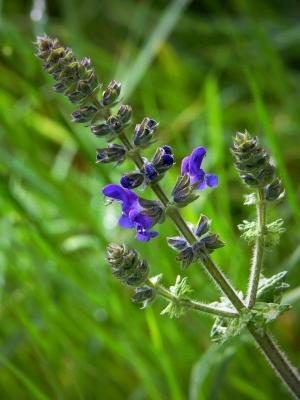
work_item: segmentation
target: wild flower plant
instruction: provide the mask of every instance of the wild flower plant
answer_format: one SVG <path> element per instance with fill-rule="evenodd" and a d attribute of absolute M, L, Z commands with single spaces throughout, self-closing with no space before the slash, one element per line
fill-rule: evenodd
<path fill-rule="evenodd" d="M 57 82 L 52 88 L 62 94 L 79 107 L 71 115 L 73 122 L 88 125 L 93 135 L 107 140 L 107 147 L 96 149 L 96 162 L 103 164 L 110 163 L 121 164 L 127 157 L 136 165 L 134 170 L 123 174 L 119 183 L 110 183 L 101 190 L 104 196 L 111 201 L 119 202 L 121 206 L 119 225 L 126 229 L 134 229 L 137 240 L 148 242 L 159 234 L 152 227 L 164 222 L 167 217 L 174 223 L 178 231 L 178 236 L 167 238 L 167 242 L 177 253 L 176 257 L 184 271 L 193 263 L 198 263 L 206 270 L 222 293 L 222 297 L 209 305 L 191 298 L 191 287 L 186 277 L 178 276 L 174 285 L 168 288 L 162 284 L 162 274 L 151 277 L 149 264 L 136 251 L 123 244 L 110 243 L 107 248 L 107 260 L 111 267 L 112 274 L 124 284 L 134 288 L 132 301 L 148 308 L 158 295 L 168 302 L 162 313 L 172 318 L 178 317 L 190 309 L 210 314 L 214 319 L 211 335 L 212 341 L 223 342 L 247 329 L 277 374 L 296 398 L 300 399 L 300 379 L 298 373 L 267 331 L 268 324 L 290 308 L 281 302 L 282 294 L 289 286 L 284 281 L 286 271 L 267 278 L 262 273 L 265 249 L 274 246 L 283 230 L 283 219 L 267 222 L 267 206 L 283 198 L 284 193 L 281 182 L 266 150 L 260 146 L 258 138 L 250 136 L 248 132 L 237 133 L 233 141 L 232 153 L 235 158 L 235 166 L 244 183 L 255 191 L 246 196 L 245 204 L 257 206 L 257 221 L 244 221 L 239 226 L 243 236 L 254 248 L 247 294 L 238 293 L 221 270 L 211 258 L 211 254 L 224 245 L 217 233 L 210 232 L 210 220 L 202 214 L 196 226 L 192 226 L 183 219 L 179 210 L 197 199 L 203 190 L 218 187 L 218 177 L 214 174 L 205 172 L 201 167 L 207 151 L 201 146 L 193 150 L 191 154 L 182 160 L 180 173 L 169 198 L 159 183 L 174 164 L 174 155 L 171 147 L 167 145 L 158 148 L 150 161 L 142 156 L 142 151 L 154 143 L 157 135 L 158 122 L 152 118 L 145 118 L 136 125 L 131 140 L 127 136 L 133 111 L 129 105 L 119 104 L 121 84 L 113 79 L 102 92 L 100 83 L 89 58 L 77 59 L 70 48 L 63 47 L 58 40 L 44 35 L 36 39 L 37 56 L 42 59 L 44 68 Z M 156 201 L 142 198 L 132 189 L 149 186 L 157 197 Z M 110 143 L 116 139 L 120 143 Z"/>

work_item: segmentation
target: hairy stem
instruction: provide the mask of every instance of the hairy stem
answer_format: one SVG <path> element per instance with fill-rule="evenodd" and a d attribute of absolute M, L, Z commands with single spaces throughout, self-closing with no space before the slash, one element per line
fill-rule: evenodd
<path fill-rule="evenodd" d="M 221 309 L 208 305 L 202 303 L 198 301 L 187 298 L 179 298 L 175 295 L 168 289 L 161 285 L 156 286 L 152 283 L 150 279 L 145 282 L 149 286 L 155 287 L 158 294 L 165 299 L 186 308 L 191 309 L 202 312 L 225 317 L 235 318 L 239 316 L 239 314 L 228 309 Z"/>
<path fill-rule="evenodd" d="M 262 336 L 258 334 L 255 328 L 252 324 L 248 324 L 248 328 L 257 344 L 264 354 L 266 358 L 269 362 L 278 376 L 294 396 L 296 399 L 300 399 L 300 379 L 299 375 L 297 371 L 291 364 L 288 360 L 285 354 L 280 350 L 278 346 L 271 337 L 267 333 Z"/>
<path fill-rule="evenodd" d="M 265 192 L 263 188 L 257 190 L 257 238 L 255 244 L 253 257 L 250 275 L 249 282 L 247 297 L 247 307 L 252 308 L 255 304 L 258 287 L 259 283 L 260 275 L 263 265 L 264 252 L 265 244 L 265 235 L 266 215 L 266 211 Z"/>
<path fill-rule="evenodd" d="M 274 369 L 281 380 L 295 397 L 300 400 L 300 380 L 295 368 L 293 368 L 287 359 L 267 334 L 260 336 L 257 332 L 253 324 L 249 323 L 247 328 L 254 338 L 260 349 Z M 245 304 L 241 300 L 233 287 L 221 270 L 215 264 L 207 253 L 200 261 L 208 273 L 213 279 L 217 285 L 224 293 L 228 298 L 236 309 L 238 314 L 246 308 Z M 191 245 L 197 240 L 180 213 L 178 209 L 173 208 L 168 214 L 177 228 Z M 167 207 L 169 203 L 168 198 L 160 185 L 157 183 L 150 186 L 164 206 Z M 127 150 L 132 151 L 134 148 L 123 131 L 119 137 Z M 143 160 L 137 151 L 132 157 L 133 160 L 140 169 L 143 165 Z M 260 246 L 261 255 L 259 255 L 259 263 L 258 267 L 260 272 L 262 263 L 264 242 L 260 242 Z M 260 208 L 260 221 L 265 221 L 265 209 L 263 209 L 263 216 L 261 213 L 262 208 Z M 258 285 L 259 273 L 255 274 L 256 281 L 255 299 Z M 259 195 L 261 199 L 264 199 L 262 191 Z M 262 200 L 261 207 L 265 207 Z"/>

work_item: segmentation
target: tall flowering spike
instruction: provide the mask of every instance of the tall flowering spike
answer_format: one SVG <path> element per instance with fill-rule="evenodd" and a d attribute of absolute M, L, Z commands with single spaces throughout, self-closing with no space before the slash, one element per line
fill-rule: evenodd
<path fill-rule="evenodd" d="M 107 148 L 103 148 L 99 149 L 96 150 L 96 162 L 105 164 L 106 163 L 116 162 L 120 164 L 125 160 L 126 156 L 126 150 L 124 146 L 123 145 L 115 144 L 109 144 Z"/>
<path fill-rule="evenodd" d="M 71 102 L 76 103 L 85 104 L 90 102 L 92 98 L 96 98 L 99 88 L 99 83 L 94 69 L 89 58 L 83 58 L 82 60 L 78 60 L 74 55 L 71 49 L 61 45 L 56 38 L 51 38 L 46 35 L 37 37 L 36 43 L 37 51 L 36 55 L 44 61 L 44 67 L 47 71 L 58 83 L 54 85 L 53 89 L 58 92 L 63 93 L 68 97 Z M 79 119 L 73 118 L 75 122 L 88 122 L 89 120 L 83 119 L 79 121 Z"/>
<path fill-rule="evenodd" d="M 231 150 L 236 160 L 235 165 L 239 173 L 242 180 L 248 185 L 252 187 L 259 188 L 265 187 L 273 183 L 275 176 L 275 167 L 271 164 L 269 155 L 260 145 L 257 137 L 253 137 L 246 131 L 243 133 L 237 132 L 233 142 L 233 146 Z"/>
<path fill-rule="evenodd" d="M 135 146 L 142 147 L 146 147 L 153 143 L 153 139 L 156 129 L 158 126 L 158 122 L 153 119 L 148 118 L 144 118 L 142 122 L 141 123 L 136 125 L 134 134 L 133 138 L 133 142 Z"/>

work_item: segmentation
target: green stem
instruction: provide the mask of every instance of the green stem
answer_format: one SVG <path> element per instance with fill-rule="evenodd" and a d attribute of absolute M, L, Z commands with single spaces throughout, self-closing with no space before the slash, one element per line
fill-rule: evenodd
<path fill-rule="evenodd" d="M 249 282 L 247 297 L 247 307 L 252 308 L 255 304 L 258 287 L 259 283 L 260 275 L 263 265 L 264 252 L 265 244 L 265 237 L 266 215 L 266 211 L 265 192 L 263 188 L 257 190 L 257 238 L 255 244 L 253 257 L 250 275 Z"/>
<path fill-rule="evenodd" d="M 235 318 L 239 316 L 239 314 L 228 309 L 221 309 L 208 305 L 202 303 L 195 300 L 190 299 L 186 298 L 179 298 L 166 288 L 161 285 L 156 286 L 152 284 L 151 280 L 148 279 L 146 283 L 149 286 L 155 287 L 158 294 L 165 299 L 172 302 L 184 307 L 198 311 L 215 315 L 220 316 L 226 317 Z"/>
<path fill-rule="evenodd" d="M 264 354 L 266 358 L 278 376 L 294 396 L 296 399 L 300 399 L 300 378 L 298 373 L 296 369 L 291 364 L 287 359 L 285 354 L 280 349 L 271 337 L 267 333 L 262 336 L 258 334 L 255 328 L 252 324 L 248 324 L 248 328 L 254 339 Z"/>
<path fill-rule="evenodd" d="M 300 400 L 300 379 L 295 368 L 293 368 L 287 359 L 267 334 L 260 336 L 256 331 L 255 326 L 250 323 L 247 328 L 254 338 L 259 347 L 282 381 L 290 391 L 294 394 L 296 398 Z M 216 266 L 208 254 L 206 254 L 201 261 L 206 270 L 228 298 L 239 313 L 245 309 L 245 305 L 221 270 Z M 183 236 L 192 244 L 197 240 L 178 210 L 174 208 L 169 214 L 170 217 Z M 168 198 L 159 184 L 153 184 L 151 187 L 164 206 L 167 207 L 169 203 Z M 133 150 L 134 148 L 123 131 L 119 136 L 127 150 Z M 140 169 L 143 165 L 143 160 L 137 152 L 133 159 Z M 265 219 L 265 210 L 263 217 Z M 262 256 L 260 256 L 261 260 L 262 263 Z"/>

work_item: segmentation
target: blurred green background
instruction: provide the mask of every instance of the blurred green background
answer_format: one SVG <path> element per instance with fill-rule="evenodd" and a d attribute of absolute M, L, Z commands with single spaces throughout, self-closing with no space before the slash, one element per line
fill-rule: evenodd
<path fill-rule="evenodd" d="M 163 271 L 165 284 L 172 285 L 179 271 L 174 252 L 166 247 L 165 235 L 174 235 L 176 229 L 168 222 L 159 226 L 160 236 L 149 244 L 136 243 L 132 231 L 123 230 L 116 225 L 118 204 L 105 209 L 100 190 L 106 183 L 119 181 L 120 170 L 128 170 L 130 164 L 117 168 L 95 165 L 95 147 L 104 143 L 91 137 L 89 129 L 69 123 L 69 114 L 73 109 L 66 99 L 50 90 L 53 82 L 42 69 L 40 60 L 34 57 L 34 37 L 44 32 L 56 36 L 79 57 L 88 56 L 92 58 L 101 80 L 120 79 L 124 84 L 124 97 L 133 106 L 135 123 L 147 115 L 160 121 L 159 144 L 171 144 L 176 154 L 177 163 L 163 183 L 167 190 L 172 187 L 182 158 L 196 146 L 205 145 L 208 149 L 205 165 L 207 171 L 217 173 L 221 179 L 218 189 L 204 191 L 200 199 L 184 210 L 185 218 L 194 223 L 202 211 L 213 220 L 213 229 L 228 244 L 213 256 L 240 291 L 246 288 L 251 251 L 239 237 L 236 225 L 244 219 L 254 218 L 254 209 L 242 205 L 245 191 L 233 167 L 229 149 L 234 131 L 246 129 L 258 135 L 272 153 L 286 188 L 286 199 L 270 210 L 270 219 L 284 217 L 287 229 L 278 248 L 266 257 L 265 272 L 267 276 L 286 268 L 291 289 L 286 297 L 295 307 L 279 319 L 271 328 L 292 361 L 300 367 L 299 278 L 298 270 L 300 255 L 299 235 L 300 221 L 299 195 L 300 51 L 299 1 L 194 1 L 66 0 L 2 1 L 0 23 L 0 192 L 0 283 L 1 287 L 0 356 L 0 399 L 153 399 L 198 400 L 231 398 L 261 400 L 290 398 L 247 335 L 222 346 L 211 344 L 209 337 L 212 321 L 210 317 L 189 313 L 179 320 L 171 320 L 159 315 L 164 303 L 159 300 L 148 310 L 141 310 L 130 301 L 131 291 L 113 278 L 105 262 L 105 245 L 113 240 L 135 246 L 150 263 L 152 275 Z M 196 298 L 207 301 L 215 300 L 219 294 L 203 271 L 195 264 L 188 271 Z"/>

